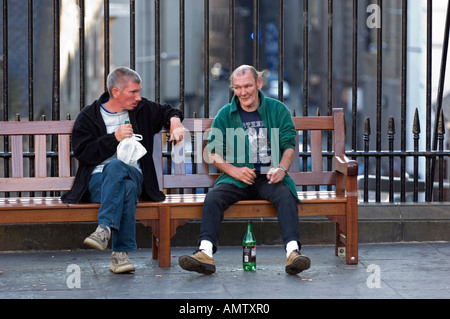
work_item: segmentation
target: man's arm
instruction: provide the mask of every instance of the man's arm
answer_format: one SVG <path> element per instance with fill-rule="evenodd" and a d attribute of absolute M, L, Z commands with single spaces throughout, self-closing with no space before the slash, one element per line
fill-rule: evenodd
<path fill-rule="evenodd" d="M 267 174 L 267 180 L 268 178 L 270 184 L 273 183 L 277 183 L 281 182 L 287 173 L 293 160 L 294 156 L 294 149 L 290 148 L 291 149 L 286 149 L 283 154 L 278 168 L 271 168 Z"/>
<path fill-rule="evenodd" d="M 178 116 L 174 116 L 170 118 L 170 137 L 169 142 L 175 141 L 175 143 L 176 143 L 182 140 L 184 136 L 186 130 L 184 126 L 183 126 L 179 117 Z"/>

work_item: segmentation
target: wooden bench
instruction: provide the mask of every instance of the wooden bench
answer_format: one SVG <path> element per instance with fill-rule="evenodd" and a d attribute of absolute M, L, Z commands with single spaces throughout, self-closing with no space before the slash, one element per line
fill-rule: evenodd
<path fill-rule="evenodd" d="M 303 163 L 299 156 L 294 159 L 289 172 L 299 189 L 298 193 L 302 203 L 298 205 L 299 216 L 325 216 L 336 223 L 336 255 L 343 250 L 348 264 L 358 264 L 358 228 L 357 181 L 358 165 L 356 161 L 350 160 L 345 156 L 345 123 L 343 109 L 334 109 L 332 116 L 298 117 L 293 118 L 296 130 L 299 131 L 296 154 L 303 155 L 303 149 L 300 145 L 304 136 L 308 136 L 307 140 L 309 149 L 306 153 L 309 158 L 310 167 L 309 171 L 303 171 Z M 159 205 L 159 224 L 157 236 L 159 240 L 160 265 L 170 266 L 170 239 L 175 235 L 177 227 L 193 219 L 200 219 L 203 202 L 205 195 L 202 190 L 212 187 L 219 173 L 211 173 L 211 165 L 206 162 L 204 152 L 206 144 L 205 132 L 211 127 L 212 119 L 186 119 L 182 122 L 190 133 L 190 138 L 186 137 L 183 142 L 171 149 L 164 148 L 160 137 L 155 140 L 155 154 L 171 153 L 172 163 L 167 164 L 167 158 L 161 162 L 162 157 L 155 157 L 155 164 L 159 173 L 159 183 L 166 191 L 183 189 L 183 194 L 168 194 L 166 200 Z M 245 200 L 232 205 L 225 213 L 224 218 L 247 218 L 276 217 L 275 211 L 269 202 L 264 200 Z M 332 165 L 332 171 L 325 170 L 328 159 L 324 156 L 323 141 L 326 137 L 326 132 L 333 132 L 333 150 L 330 160 Z M 158 250 L 155 246 L 152 253 L 156 254 Z M 304 190 L 304 186 L 310 189 Z"/>
<path fill-rule="evenodd" d="M 345 127 L 344 114 L 341 109 L 334 109 L 332 116 L 297 117 L 293 118 L 298 133 L 297 154 L 307 156 L 310 170 L 304 171 L 300 156 L 295 158 L 289 173 L 299 187 L 299 216 L 325 216 L 336 223 L 336 254 L 344 250 L 347 264 L 358 264 L 358 214 L 356 181 L 358 168 L 356 161 L 349 160 L 345 155 Z M 170 267 L 171 238 L 176 234 L 177 228 L 193 219 L 200 219 L 205 192 L 212 186 L 219 175 L 204 159 L 204 150 L 206 143 L 206 133 L 211 125 L 212 119 L 189 119 L 182 121 L 190 134 L 183 141 L 175 146 L 167 145 L 165 132 L 156 135 L 153 155 L 160 186 L 167 194 L 165 202 L 139 202 L 137 206 L 136 219 L 146 226 L 152 227 L 153 239 L 152 257 L 159 260 L 159 267 Z M 75 161 L 70 159 L 70 135 L 74 121 L 50 121 L 46 122 L 0 122 L 0 135 L 9 135 L 11 146 L 11 177 L 0 177 L 0 192 L 19 192 L 64 191 L 70 189 L 73 179 Z M 0 199 L 0 223 L 36 223 L 97 221 L 98 204 L 89 204 L 85 203 L 66 205 L 60 201 L 58 197 L 45 195 L 38 197 L 13 197 Z M 225 218 L 247 218 L 276 217 L 275 211 L 268 201 L 260 200 L 245 200 L 232 205 L 225 213 Z M 24 157 L 30 157 L 23 149 L 24 137 L 34 135 L 35 171 L 34 177 L 24 177 Z M 333 133 L 333 151 L 329 152 L 323 150 L 322 141 L 328 131 Z M 49 156 L 58 159 L 58 177 L 48 177 L 50 162 Z M 304 153 L 300 147 L 301 137 L 308 130 L 308 151 Z M 58 151 L 48 151 L 51 135 L 57 136 Z M 327 163 L 327 153 L 331 162 L 332 170 L 323 169 Z"/>
<path fill-rule="evenodd" d="M 4 161 L 4 165 L 8 165 L 10 169 L 10 177 L 0 177 L 0 192 L 5 192 L 6 194 L 18 192 L 16 197 L 0 197 L 0 224 L 31 223 L 84 222 L 92 222 L 97 221 L 97 215 L 100 205 L 96 203 L 66 204 L 60 200 L 58 193 L 62 193 L 70 189 L 73 183 L 75 170 L 72 166 L 76 166 L 76 160 L 71 160 L 70 145 L 70 135 L 75 121 L 62 121 L 8 122 L 0 122 L 0 136 L 9 136 L 10 156 Z M 158 208 L 153 202 L 140 202 L 137 207 L 136 218 L 147 221 L 159 219 Z M 54 177 L 51 177 L 52 159 L 56 162 L 57 171 Z M 30 178 L 29 170 L 25 168 L 28 160 L 34 168 L 34 172 Z M 57 150 L 51 150 L 52 136 L 56 136 Z M 34 146 L 34 152 L 30 151 L 27 139 L 32 139 Z M 35 192 L 34 197 L 28 196 Z"/>

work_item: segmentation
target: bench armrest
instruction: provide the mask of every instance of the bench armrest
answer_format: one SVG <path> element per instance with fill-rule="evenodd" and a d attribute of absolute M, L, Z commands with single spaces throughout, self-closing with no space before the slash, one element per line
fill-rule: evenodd
<path fill-rule="evenodd" d="M 358 165 L 357 161 L 353 160 L 350 160 L 347 156 L 343 155 L 339 155 L 334 157 L 334 162 L 335 170 L 340 173 L 341 173 L 346 176 L 356 176 L 358 173 Z"/>

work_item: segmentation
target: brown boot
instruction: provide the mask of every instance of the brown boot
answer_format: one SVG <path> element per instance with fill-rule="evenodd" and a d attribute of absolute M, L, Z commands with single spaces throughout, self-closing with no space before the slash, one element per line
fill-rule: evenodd
<path fill-rule="evenodd" d="M 188 271 L 194 271 L 203 274 L 207 275 L 211 274 L 215 272 L 215 268 L 214 259 L 202 251 L 197 249 L 194 254 L 190 256 L 184 255 L 179 258 L 179 263 L 180 267 Z"/>
<path fill-rule="evenodd" d="M 287 263 L 285 269 L 286 273 L 290 274 L 291 275 L 296 275 L 301 272 L 308 269 L 310 266 L 310 259 L 306 256 L 302 255 L 298 250 L 293 250 L 287 259 Z"/>

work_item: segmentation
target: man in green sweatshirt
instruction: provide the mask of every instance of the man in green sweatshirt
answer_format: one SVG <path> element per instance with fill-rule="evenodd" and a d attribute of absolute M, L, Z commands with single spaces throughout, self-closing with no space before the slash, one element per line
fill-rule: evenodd
<path fill-rule="evenodd" d="M 213 255 L 217 250 L 219 233 L 224 211 L 235 202 L 246 199 L 264 199 L 270 201 L 276 210 L 287 258 L 286 273 L 295 275 L 310 267 L 310 259 L 300 253 L 301 246 L 299 236 L 297 203 L 299 202 L 294 183 L 287 172 L 294 157 L 296 130 L 289 111 L 284 104 L 277 100 L 265 97 L 261 90 L 263 84 L 261 74 L 253 66 L 241 65 L 230 75 L 230 84 L 234 94 L 231 102 L 222 108 L 214 119 L 208 141 L 208 152 L 211 163 L 222 172 L 213 189 L 208 192 L 202 209 L 202 220 L 199 239 L 199 248 L 192 256 L 180 256 L 179 264 L 185 270 L 208 274 L 215 273 L 215 265 Z"/>

